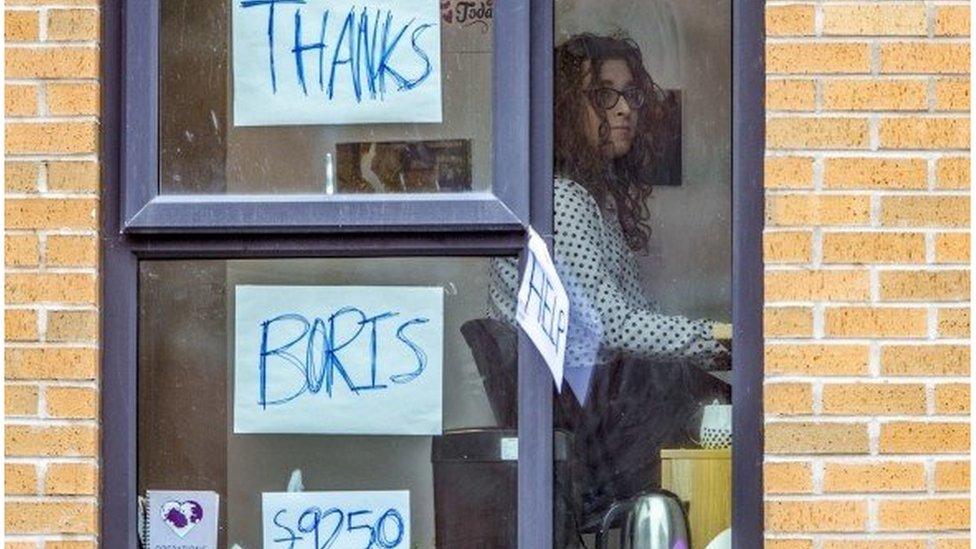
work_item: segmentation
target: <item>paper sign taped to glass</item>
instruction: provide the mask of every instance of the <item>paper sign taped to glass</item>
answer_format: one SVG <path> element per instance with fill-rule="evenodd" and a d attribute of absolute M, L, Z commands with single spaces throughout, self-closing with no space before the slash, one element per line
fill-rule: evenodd
<path fill-rule="evenodd" d="M 263 493 L 262 498 L 263 547 L 267 549 L 317 549 L 327 547 L 333 549 L 361 549 L 365 547 L 410 549 L 411 545 L 409 490 L 392 491 L 350 491 Z"/>
<path fill-rule="evenodd" d="M 381 123 L 438 123 L 442 121 L 441 40 L 439 0 L 233 0 L 232 41 L 234 126 L 327 125 Z"/>
<path fill-rule="evenodd" d="M 570 304 L 567 294 L 543 239 L 530 227 L 525 265 L 518 294 L 516 320 L 544 358 L 552 374 L 557 390 L 561 390 L 564 369 Z"/>
<path fill-rule="evenodd" d="M 437 435 L 442 433 L 443 288 L 437 287 L 267 286 L 235 286 L 235 358 L 234 433 L 291 433 Z"/>

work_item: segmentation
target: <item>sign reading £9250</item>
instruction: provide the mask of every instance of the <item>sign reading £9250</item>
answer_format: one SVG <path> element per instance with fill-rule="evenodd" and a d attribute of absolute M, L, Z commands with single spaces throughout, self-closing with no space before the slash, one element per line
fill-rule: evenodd
<path fill-rule="evenodd" d="M 267 286 L 239 286 L 235 293 L 235 362 L 234 433 L 301 433 L 435 435 L 442 433 L 443 288 L 437 287 Z"/>
<path fill-rule="evenodd" d="M 236 126 L 442 122 L 440 42 L 440 13 L 438 0 L 233 0 L 232 31 L 234 87 L 234 122 Z"/>

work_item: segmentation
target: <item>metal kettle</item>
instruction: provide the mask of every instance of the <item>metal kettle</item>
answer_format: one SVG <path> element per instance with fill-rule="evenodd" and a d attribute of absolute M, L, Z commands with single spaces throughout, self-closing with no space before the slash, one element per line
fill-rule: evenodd
<path fill-rule="evenodd" d="M 672 493 L 663 490 L 638 495 L 631 499 L 616 503 L 604 514 L 596 540 L 596 549 L 607 549 L 607 539 L 611 528 L 619 527 L 620 535 L 619 549 L 690 549 L 689 528 L 684 508 L 677 496 Z"/>

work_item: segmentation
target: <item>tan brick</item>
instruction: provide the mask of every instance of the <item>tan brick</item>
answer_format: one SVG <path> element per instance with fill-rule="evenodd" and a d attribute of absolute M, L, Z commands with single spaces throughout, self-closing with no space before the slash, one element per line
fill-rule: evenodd
<path fill-rule="evenodd" d="M 94 191 L 98 189 L 99 181 L 99 171 L 97 163 L 90 161 L 62 161 L 60 162 L 50 162 L 47 167 L 47 187 L 53 191 Z"/>
<path fill-rule="evenodd" d="M 36 311 L 28 310 L 6 309 L 4 314 L 5 320 L 5 341 L 36 341 L 38 338 L 38 332 L 37 315 Z"/>
<path fill-rule="evenodd" d="M 825 160 L 824 179 L 825 188 L 848 189 L 925 189 L 927 185 L 927 168 L 925 159 L 915 158 L 829 158 Z"/>
<path fill-rule="evenodd" d="M 970 127 L 968 118 L 931 118 L 911 117 L 886 119 L 881 120 L 879 132 L 881 148 L 886 149 L 964 149 L 969 147 L 969 139 Z"/>
<path fill-rule="evenodd" d="M 55 541 L 49 540 L 45 542 L 44 549 L 96 549 L 96 545 L 93 541 L 85 540 L 71 540 Z"/>
<path fill-rule="evenodd" d="M 7 533 L 84 534 L 91 534 L 95 532 L 97 513 L 96 504 L 87 502 L 7 502 L 5 507 L 6 511 L 5 524 Z"/>
<path fill-rule="evenodd" d="M 968 529 L 970 522 L 970 507 L 968 499 L 942 499 L 916 500 L 882 500 L 878 502 L 878 519 L 880 531 L 928 531 L 958 529 Z"/>
<path fill-rule="evenodd" d="M 928 546 L 925 540 L 880 539 L 879 539 L 835 539 L 825 540 L 822 549 L 927 549 Z"/>
<path fill-rule="evenodd" d="M 808 422 L 767 422 L 765 428 L 765 450 L 767 454 L 843 454 L 864 453 L 868 451 L 868 441 L 867 424 L 857 423 Z"/>
<path fill-rule="evenodd" d="M 968 338 L 970 333 L 970 316 L 968 308 L 945 308 L 938 311 L 938 328 L 939 336 L 945 338 Z"/>
<path fill-rule="evenodd" d="M 811 467 L 809 463 L 801 462 L 768 462 L 763 465 L 764 481 L 764 491 L 769 494 L 811 493 L 813 488 Z"/>
<path fill-rule="evenodd" d="M 968 78 L 941 78 L 936 80 L 935 99 L 936 97 L 936 109 L 946 111 L 969 111 L 970 105 L 970 82 Z"/>
<path fill-rule="evenodd" d="M 785 415 L 809 415 L 813 413 L 813 407 L 812 386 L 807 383 L 767 383 L 764 389 L 764 410 L 766 414 Z"/>
<path fill-rule="evenodd" d="M 90 463 L 75 462 L 77 463 L 53 463 L 48 466 L 44 482 L 44 493 L 54 495 L 95 495 L 97 486 L 97 474 L 95 466 Z"/>
<path fill-rule="evenodd" d="M 881 363 L 883 375 L 900 376 L 961 376 L 968 375 L 970 356 L 969 347 L 964 345 L 886 345 L 881 348 Z"/>
<path fill-rule="evenodd" d="M 938 461 L 935 465 L 935 487 L 937 491 L 944 492 L 969 491 L 971 480 L 971 469 L 969 461 Z"/>
<path fill-rule="evenodd" d="M 927 18 L 924 4 L 919 3 L 910 4 L 867 4 L 863 5 L 827 4 L 823 6 L 823 35 L 867 35 L 871 36 L 894 35 L 926 35 Z"/>
<path fill-rule="evenodd" d="M 49 311 L 47 317 L 47 340 L 54 341 L 93 342 L 98 338 L 99 320 L 97 312 L 80 310 L 65 310 L 63 311 Z"/>
<path fill-rule="evenodd" d="M 958 5 L 954 6 L 936 6 L 934 31 L 936 36 L 968 36 L 970 33 L 970 11 L 968 5 Z"/>
<path fill-rule="evenodd" d="M 969 61 L 970 49 L 968 44 L 925 42 L 898 42 L 894 43 L 881 44 L 880 49 L 881 70 L 885 73 L 956 74 L 966 74 L 969 70 Z"/>
<path fill-rule="evenodd" d="M 846 463 L 831 462 L 824 465 L 823 491 L 832 493 L 843 492 L 886 492 L 897 491 L 901 492 L 922 491 L 926 490 L 926 475 L 924 465 L 920 462 L 892 462 Z"/>
<path fill-rule="evenodd" d="M 923 80 L 882 80 L 858 79 L 856 80 L 831 80 L 824 83 L 823 101 L 826 110 L 850 110 L 861 111 L 884 110 L 925 110 L 927 106 L 927 83 Z"/>
<path fill-rule="evenodd" d="M 91 153 L 97 151 L 98 139 L 98 128 L 95 122 L 32 122 L 30 123 L 7 123 L 6 128 L 6 150 L 8 154 L 80 153 Z"/>
<path fill-rule="evenodd" d="M 766 375 L 797 375 L 830 376 L 861 375 L 867 373 L 869 352 L 867 345 L 766 345 L 764 352 L 764 367 Z"/>
<path fill-rule="evenodd" d="M 970 185 L 970 161 L 969 157 L 943 157 L 938 160 L 936 166 L 936 186 L 941 189 L 968 189 Z"/>
<path fill-rule="evenodd" d="M 21 85 L 19 84 L 14 85 L 8 84 L 5 87 L 5 115 L 13 117 L 35 116 L 38 112 L 37 91 L 37 86 L 30 84 Z"/>
<path fill-rule="evenodd" d="M 39 265 L 39 242 L 38 237 L 34 234 L 6 234 L 4 238 L 5 263 L 9 267 L 30 267 Z"/>
<path fill-rule="evenodd" d="M 790 539 L 777 538 L 773 539 L 768 539 L 764 540 L 764 549 L 813 549 L 813 542 L 809 539 Z"/>
<path fill-rule="evenodd" d="M 868 270 L 767 270 L 764 277 L 765 297 L 766 302 L 787 301 L 807 301 L 840 300 L 848 301 L 865 300 L 870 299 L 870 278 Z"/>
<path fill-rule="evenodd" d="M 764 185 L 768 188 L 813 188 L 813 159 L 808 157 L 777 156 L 765 158 L 764 175 Z"/>
<path fill-rule="evenodd" d="M 7 78 L 94 78 L 98 76 L 99 62 L 98 48 L 93 47 L 72 47 L 61 45 L 46 47 L 6 48 L 5 66 Z"/>
<path fill-rule="evenodd" d="M 863 42 L 841 43 L 807 43 L 779 43 L 766 45 L 766 70 L 768 74 L 799 74 L 870 73 L 870 44 Z"/>
<path fill-rule="evenodd" d="M 17 463 L 6 463 L 4 467 L 5 478 L 4 476 L 5 492 L 6 495 L 26 495 L 38 493 L 38 476 L 36 468 L 33 464 Z"/>
<path fill-rule="evenodd" d="M 13 42 L 36 41 L 39 37 L 39 12 L 34 10 L 5 10 L 4 16 L 5 26 L 5 42 L 9 43 Z"/>
<path fill-rule="evenodd" d="M 813 337 L 813 315 L 812 308 L 806 307 L 767 307 L 764 311 L 764 336 L 769 337 Z"/>
<path fill-rule="evenodd" d="M 27 198 L 25 199 L 8 199 L 5 203 L 5 221 L 7 229 L 97 229 L 97 201 L 87 198 L 56 199 L 50 198 Z"/>
<path fill-rule="evenodd" d="M 923 337 L 927 335 L 927 313 L 925 309 L 917 308 L 836 307 L 829 307 L 825 312 L 825 332 L 828 337 Z"/>
<path fill-rule="evenodd" d="M 829 415 L 917 415 L 926 413 L 926 399 L 925 386 L 920 384 L 862 383 L 849 383 L 837 384 L 832 383 L 823 385 L 822 396 L 823 413 Z"/>
<path fill-rule="evenodd" d="M 766 196 L 766 226 L 804 226 L 863 225 L 870 224 L 871 197 L 861 195 L 779 194 Z"/>
<path fill-rule="evenodd" d="M 926 422 L 914 422 L 902 421 L 882 424 L 880 436 L 880 449 L 882 453 L 896 454 L 920 454 L 963 453 L 968 452 L 970 442 L 970 427 L 968 423 Z"/>
<path fill-rule="evenodd" d="M 97 285 L 95 276 L 91 274 L 69 273 L 49 274 L 19 273 L 15 274 L 11 273 L 7 275 L 5 283 L 5 293 L 7 302 L 12 304 L 50 302 L 81 304 L 94 304 L 97 297 Z"/>
<path fill-rule="evenodd" d="M 97 267 L 97 253 L 98 241 L 96 236 L 61 235 L 51 235 L 47 238 L 45 260 L 48 266 L 86 266 Z"/>
<path fill-rule="evenodd" d="M 95 350 L 90 348 L 16 348 L 6 347 L 5 354 L 7 379 L 74 379 L 83 380 L 94 379 L 97 371 L 97 354 Z"/>
<path fill-rule="evenodd" d="M 815 107 L 815 89 L 813 80 L 797 80 L 775 79 L 766 82 L 766 109 L 770 111 L 812 111 Z"/>
<path fill-rule="evenodd" d="M 47 98 L 49 111 L 54 115 L 99 115 L 99 86 L 95 83 L 52 83 L 47 85 Z"/>
<path fill-rule="evenodd" d="M 936 413 L 944 415 L 963 414 L 968 414 L 970 411 L 970 386 L 967 384 L 937 384 L 935 390 L 935 395 Z"/>
<path fill-rule="evenodd" d="M 823 259 L 825 263 L 925 263 L 925 239 L 921 233 L 854 233 L 839 232 L 823 234 Z"/>
<path fill-rule="evenodd" d="M 54 9 L 49 11 L 48 18 L 48 39 L 62 41 L 83 41 L 97 40 L 99 36 L 99 15 L 96 9 Z"/>
<path fill-rule="evenodd" d="M 968 270 L 944 270 L 942 271 L 883 271 L 879 272 L 880 280 L 881 300 L 886 301 L 966 301 L 969 297 L 969 288 L 970 276 Z"/>
<path fill-rule="evenodd" d="M 5 4 L 9 6 L 42 6 L 46 7 L 52 4 L 52 0 L 6 0 Z M 57 5 L 86 6 L 99 6 L 99 0 L 57 0 Z"/>
<path fill-rule="evenodd" d="M 35 192 L 37 189 L 37 183 L 40 171 L 40 167 L 39 163 L 33 162 L 11 162 L 9 161 L 5 163 L 5 190 L 9 192 Z"/>
<path fill-rule="evenodd" d="M 8 416 L 34 416 L 38 415 L 39 391 L 37 385 L 23 385 L 5 384 L 5 392 L 4 396 L 5 404 L 5 414 Z"/>
<path fill-rule="evenodd" d="M 869 143 L 868 130 L 868 120 L 859 118 L 803 117 L 777 117 L 767 119 L 766 128 L 766 149 L 866 149 Z"/>
<path fill-rule="evenodd" d="M 856 532 L 866 529 L 868 516 L 867 503 L 863 501 L 848 501 L 820 500 L 816 501 L 769 501 L 765 503 L 765 529 L 770 532 Z"/>
<path fill-rule="evenodd" d="M 765 23 L 767 36 L 808 36 L 814 34 L 814 6 L 810 4 L 788 4 L 790 5 L 767 6 L 765 12 Z"/>
<path fill-rule="evenodd" d="M 98 403 L 98 394 L 96 389 L 87 387 L 70 387 L 52 386 L 45 390 L 46 411 L 49 416 L 61 418 L 97 419 Z"/>
<path fill-rule="evenodd" d="M 97 435 L 94 427 L 77 425 L 67 426 L 43 426 L 7 425 L 5 435 L 7 456 L 76 456 L 95 457 L 97 450 Z"/>
<path fill-rule="evenodd" d="M 970 259 L 970 233 L 941 233 L 936 235 L 935 245 L 936 263 L 969 263 Z"/>
<path fill-rule="evenodd" d="M 775 232 L 765 232 L 763 236 L 764 253 L 763 258 L 765 263 L 810 263 L 812 256 L 812 231 L 777 231 Z"/>
<path fill-rule="evenodd" d="M 935 545 L 936 549 L 971 549 L 970 537 L 964 537 L 946 538 L 944 537 L 940 539 L 936 539 L 936 543 Z"/>

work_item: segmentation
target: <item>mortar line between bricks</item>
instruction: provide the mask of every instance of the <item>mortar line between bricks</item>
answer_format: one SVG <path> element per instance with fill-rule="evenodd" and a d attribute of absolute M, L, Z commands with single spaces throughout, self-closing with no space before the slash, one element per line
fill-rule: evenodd
<path fill-rule="evenodd" d="M 889 338 L 875 338 L 863 337 L 841 338 L 833 336 L 823 339 L 799 338 L 771 338 L 767 339 L 768 346 L 776 347 L 809 345 L 811 342 L 828 346 L 835 345 L 840 346 L 879 344 L 883 347 L 896 346 L 905 346 L 930 347 L 943 345 L 968 346 L 972 340 L 965 338 L 947 338 L 936 341 L 926 339 L 922 336 L 918 338 L 893 337 Z"/>
<path fill-rule="evenodd" d="M 927 415 L 922 412 L 917 415 L 892 414 L 888 415 L 871 414 L 821 415 L 817 416 L 811 415 L 777 415 L 765 414 L 766 424 L 788 424 L 815 423 L 819 425 L 829 424 L 838 425 L 868 424 L 876 420 L 879 426 L 892 423 L 906 422 L 917 423 L 941 423 L 967 425 L 970 423 L 968 414 L 950 415 Z"/>

